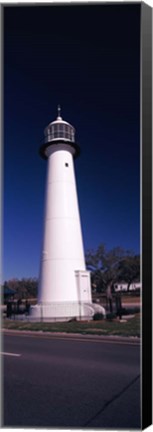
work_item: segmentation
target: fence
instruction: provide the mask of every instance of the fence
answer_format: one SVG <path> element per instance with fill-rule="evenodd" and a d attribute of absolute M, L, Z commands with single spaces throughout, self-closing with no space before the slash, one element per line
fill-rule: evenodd
<path fill-rule="evenodd" d="M 119 293 L 112 296 L 112 299 L 108 299 L 107 297 L 103 297 L 102 301 L 96 301 L 92 303 L 72 302 L 41 303 L 34 306 L 27 304 L 22 303 L 18 304 L 14 302 L 9 302 L 6 306 L 4 312 L 4 306 L 2 310 L 4 319 L 9 318 L 13 320 L 23 320 L 31 322 L 53 322 L 79 320 L 89 320 L 93 319 L 94 314 L 101 313 L 105 318 L 105 313 L 103 313 L 102 309 L 102 305 L 107 314 L 117 314 L 121 313 L 126 314 L 126 309 L 134 310 L 139 309 L 138 304 L 136 305 L 128 304 L 128 307 L 126 307 L 126 303 L 122 305 L 122 297 Z"/>
<path fill-rule="evenodd" d="M 23 320 L 31 322 L 48 322 L 67 321 L 71 321 L 77 319 L 81 320 L 82 319 L 92 319 L 94 312 L 92 304 L 87 304 L 79 302 L 65 302 L 43 303 L 37 304 L 33 306 L 28 307 L 28 309 L 22 304 L 18 305 L 18 306 L 14 303 L 9 302 L 6 307 L 5 311 L 3 313 L 4 318 L 9 318 L 13 320 Z"/>

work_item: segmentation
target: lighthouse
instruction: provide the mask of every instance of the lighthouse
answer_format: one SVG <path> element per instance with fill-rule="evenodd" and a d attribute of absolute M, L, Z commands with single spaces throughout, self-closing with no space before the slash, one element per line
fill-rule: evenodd
<path fill-rule="evenodd" d="M 74 317 L 92 317 L 96 308 L 92 303 L 91 293 L 90 272 L 86 270 L 80 218 L 75 175 L 74 166 L 74 160 L 80 155 L 80 149 L 75 140 L 75 129 L 71 124 L 63 120 L 61 116 L 61 109 L 58 105 L 58 114 L 56 120 L 52 121 L 44 130 L 44 140 L 40 150 L 40 156 L 47 161 L 47 173 L 45 199 L 44 224 L 40 268 L 37 305 L 33 306 L 31 311 L 31 315 L 36 318 L 42 317 L 47 320 L 68 320 Z"/>

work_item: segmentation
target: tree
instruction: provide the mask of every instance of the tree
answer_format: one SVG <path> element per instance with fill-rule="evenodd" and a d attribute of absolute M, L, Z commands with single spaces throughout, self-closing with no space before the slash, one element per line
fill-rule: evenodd
<path fill-rule="evenodd" d="M 92 273 L 92 279 L 97 286 L 97 291 L 101 291 L 106 290 L 109 284 L 111 286 L 117 281 L 118 275 L 118 268 L 120 261 L 124 258 L 126 253 L 122 248 L 118 247 L 112 249 L 112 250 L 108 251 L 103 243 L 97 249 L 96 251 L 92 250 L 88 251 L 86 255 L 86 261 L 87 267 Z"/>
<path fill-rule="evenodd" d="M 140 256 L 138 255 L 132 255 L 130 256 L 126 256 L 119 264 L 119 269 L 118 267 L 119 273 L 119 281 L 123 280 L 128 283 L 127 290 L 129 291 L 130 284 L 132 284 L 132 283 L 140 280 Z"/>
<path fill-rule="evenodd" d="M 106 291 L 107 287 L 110 286 L 112 287 L 116 282 L 123 280 L 128 283 L 128 287 L 134 281 L 139 280 L 140 276 L 140 260 L 139 255 L 135 256 L 133 252 L 125 250 L 120 247 L 116 247 L 111 250 L 107 250 L 104 244 L 102 244 L 95 250 L 91 250 L 86 253 L 86 263 L 87 267 L 91 272 L 91 280 L 97 287 L 97 292 Z"/>
<path fill-rule="evenodd" d="M 10 288 L 14 289 L 16 292 L 15 298 L 30 298 L 34 297 L 34 299 L 37 295 L 37 290 L 38 282 L 37 278 L 22 278 L 21 280 L 14 278 L 15 279 L 11 279 L 4 283 Z"/>

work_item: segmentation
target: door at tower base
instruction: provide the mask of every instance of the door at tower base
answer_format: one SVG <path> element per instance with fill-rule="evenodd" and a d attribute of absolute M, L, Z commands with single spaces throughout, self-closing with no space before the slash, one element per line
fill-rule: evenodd
<path fill-rule="evenodd" d="M 91 303 L 92 299 L 91 298 L 91 289 L 90 276 L 90 272 L 88 271 L 78 270 L 80 271 L 75 271 L 76 280 L 77 286 L 78 298 L 79 302 L 82 302 Z"/>

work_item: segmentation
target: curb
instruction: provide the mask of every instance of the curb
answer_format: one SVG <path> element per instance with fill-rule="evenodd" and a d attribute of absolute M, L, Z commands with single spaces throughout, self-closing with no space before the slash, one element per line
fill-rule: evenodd
<path fill-rule="evenodd" d="M 130 336 L 106 335 L 108 336 L 102 335 L 97 335 L 78 333 L 55 332 L 50 332 L 39 330 L 40 331 L 23 330 L 5 329 L 1 329 L 1 331 L 5 334 L 19 335 L 36 336 L 41 337 L 45 336 L 49 337 L 53 339 L 58 339 L 64 338 L 71 339 L 75 339 L 77 340 L 78 338 L 83 340 L 85 339 L 90 341 L 91 340 L 96 340 L 106 342 L 120 342 L 140 345 L 140 338 L 136 336 Z"/>

